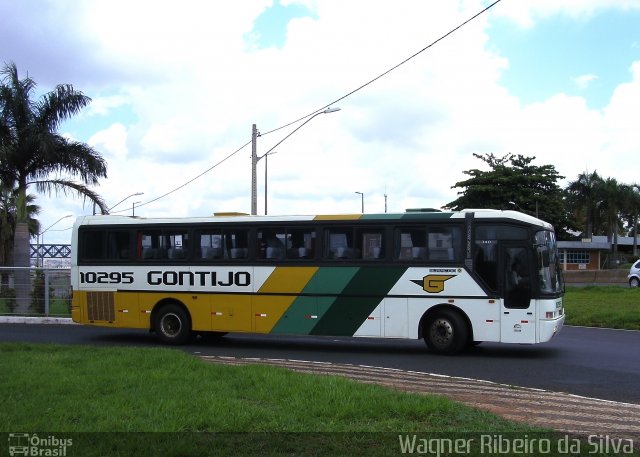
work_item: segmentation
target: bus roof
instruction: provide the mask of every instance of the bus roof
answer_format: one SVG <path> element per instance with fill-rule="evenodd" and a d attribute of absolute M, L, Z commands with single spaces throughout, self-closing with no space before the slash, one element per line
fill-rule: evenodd
<path fill-rule="evenodd" d="M 200 217 L 182 217 L 178 218 L 162 217 L 155 217 L 149 218 L 134 216 L 110 215 L 81 216 L 76 219 L 75 226 L 86 225 L 102 225 L 169 224 L 184 223 L 191 224 L 214 223 L 280 222 L 331 221 L 378 221 L 382 220 L 391 221 L 414 221 L 418 220 L 431 221 L 439 221 L 464 218 L 468 213 L 473 213 L 475 219 L 508 219 L 542 227 L 552 229 L 550 224 L 532 216 L 517 211 L 486 209 L 467 209 L 459 212 L 421 211 L 414 210 L 403 213 L 353 214 L 320 215 L 254 216 L 237 213 L 226 213 L 219 215 Z"/>

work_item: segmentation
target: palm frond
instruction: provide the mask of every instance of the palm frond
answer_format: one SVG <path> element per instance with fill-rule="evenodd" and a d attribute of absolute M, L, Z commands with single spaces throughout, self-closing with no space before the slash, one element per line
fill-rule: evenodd
<path fill-rule="evenodd" d="M 35 185 L 38 192 L 50 194 L 53 192 L 60 192 L 67 196 L 70 193 L 74 193 L 94 203 L 100 208 L 101 212 L 106 213 L 108 212 L 108 208 L 102 197 L 88 187 L 81 183 L 63 179 L 54 179 L 50 180 L 28 182 L 28 185 Z"/>

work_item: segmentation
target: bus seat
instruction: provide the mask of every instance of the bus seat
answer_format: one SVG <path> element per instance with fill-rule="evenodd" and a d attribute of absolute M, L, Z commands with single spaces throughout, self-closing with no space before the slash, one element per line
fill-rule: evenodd
<path fill-rule="evenodd" d="M 426 249 L 423 247 L 412 247 L 411 250 L 411 258 L 416 259 L 425 259 L 426 253 Z"/>
<path fill-rule="evenodd" d="M 218 259 L 222 257 L 221 249 L 220 248 L 210 247 L 203 247 L 202 249 L 202 253 L 201 257 L 204 259 Z"/>
<path fill-rule="evenodd" d="M 171 259 L 182 259 L 186 258 L 184 250 L 181 248 L 170 248 L 167 250 L 168 258 Z"/>
<path fill-rule="evenodd" d="M 231 248 L 230 250 L 231 258 L 233 259 L 237 259 L 246 258 L 247 256 L 247 249 L 243 248 Z"/>

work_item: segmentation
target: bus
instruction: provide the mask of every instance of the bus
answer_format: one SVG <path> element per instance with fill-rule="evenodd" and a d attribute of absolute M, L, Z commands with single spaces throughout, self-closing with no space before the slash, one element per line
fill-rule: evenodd
<path fill-rule="evenodd" d="M 553 226 L 543 221 L 516 211 L 475 209 L 456 212 L 409 210 L 405 213 L 307 216 L 255 216 L 227 214 L 201 218 L 148 218 L 121 216 L 81 216 L 75 221 L 72 237 L 72 319 L 77 323 L 119 328 L 151 329 L 164 343 L 181 344 L 198 335 L 222 336 L 233 332 L 284 335 L 311 335 L 423 339 L 431 352 L 454 355 L 470 345 L 486 342 L 533 344 L 548 341 L 561 330 L 564 322 L 563 283 Z"/>

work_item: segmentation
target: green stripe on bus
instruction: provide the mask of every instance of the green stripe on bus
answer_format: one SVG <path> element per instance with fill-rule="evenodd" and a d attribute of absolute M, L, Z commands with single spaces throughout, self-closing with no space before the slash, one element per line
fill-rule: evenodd
<path fill-rule="evenodd" d="M 272 329 L 271 333 L 304 334 L 310 334 L 314 327 L 335 301 L 336 297 L 340 294 L 358 272 L 359 267 L 325 267 L 318 270 L 301 292 L 301 296 L 296 299 Z"/>
<path fill-rule="evenodd" d="M 342 295 L 338 297 L 312 330 L 310 334 L 321 335 L 352 336 L 369 316 L 405 272 L 408 267 L 361 267 L 357 273 L 342 291 Z"/>

